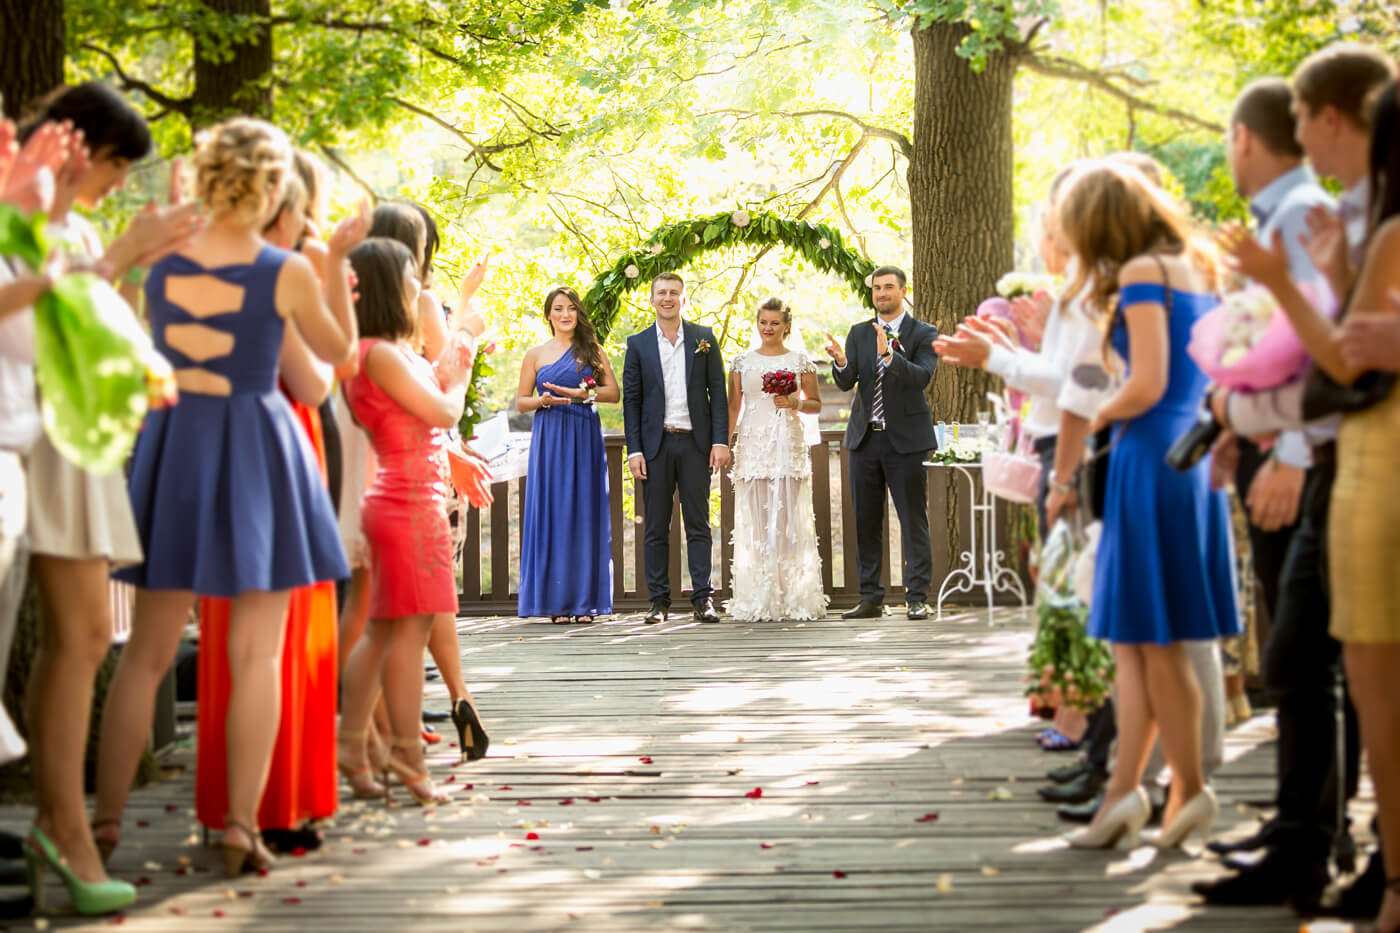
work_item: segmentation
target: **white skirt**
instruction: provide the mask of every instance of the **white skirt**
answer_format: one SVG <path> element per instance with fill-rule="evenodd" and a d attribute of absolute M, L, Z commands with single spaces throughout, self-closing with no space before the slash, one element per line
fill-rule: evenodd
<path fill-rule="evenodd" d="M 734 479 L 735 508 L 731 578 L 733 598 L 726 602 L 725 611 L 738 621 L 783 620 L 812 620 L 824 618 L 829 599 L 824 593 L 813 511 L 811 475 L 753 479 Z"/>
<path fill-rule="evenodd" d="M 45 435 L 40 437 L 28 455 L 30 549 L 32 554 L 72 559 L 106 558 L 115 566 L 141 563 L 143 553 L 132 511 L 125 476 L 120 470 L 105 476 L 95 475 L 74 465 L 59 453 Z"/>

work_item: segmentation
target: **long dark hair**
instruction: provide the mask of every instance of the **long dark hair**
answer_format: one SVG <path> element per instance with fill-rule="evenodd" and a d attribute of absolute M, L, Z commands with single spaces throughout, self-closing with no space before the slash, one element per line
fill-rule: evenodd
<path fill-rule="evenodd" d="M 440 246 L 440 236 L 436 220 L 430 210 L 419 202 L 406 202 L 419 213 L 423 220 L 425 229 L 425 235 L 423 253 L 423 261 L 420 278 L 426 286 L 429 281 L 433 267 L 434 257 Z"/>
<path fill-rule="evenodd" d="M 577 366 L 580 372 L 587 367 L 591 367 L 596 381 L 601 382 L 603 372 L 602 349 L 584 303 L 575 290 L 561 286 L 551 290 L 544 300 L 543 313 L 553 335 L 553 325 L 549 318 L 550 310 L 555 299 L 561 295 L 567 298 L 576 310 L 576 324 L 571 343 Z"/>
<path fill-rule="evenodd" d="M 411 252 L 417 269 L 418 256 L 423 255 L 426 241 L 426 228 L 421 216 L 410 203 L 386 202 L 375 207 L 371 215 L 371 226 L 367 236 L 391 238 L 404 244 Z"/>
<path fill-rule="evenodd" d="M 413 334 L 416 309 L 408 309 L 404 286 L 404 267 L 415 263 L 415 258 L 401 241 L 385 237 L 369 237 L 352 249 L 349 258 L 357 280 L 356 291 L 359 296 L 355 305 L 359 336 L 363 338 L 375 337 L 392 340 L 409 337 Z"/>
<path fill-rule="evenodd" d="M 1371 235 L 1384 222 L 1400 213 L 1400 82 L 1391 80 L 1377 96 L 1371 109 L 1371 141 L 1369 159 L 1370 224 L 1369 229 Z"/>

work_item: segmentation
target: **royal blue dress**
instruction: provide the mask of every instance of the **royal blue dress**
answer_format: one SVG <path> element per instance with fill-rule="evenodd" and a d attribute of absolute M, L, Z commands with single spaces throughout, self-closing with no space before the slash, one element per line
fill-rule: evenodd
<path fill-rule="evenodd" d="M 611 613 L 613 576 L 607 465 L 599 415 L 593 406 L 570 404 L 538 409 L 534 415 L 522 524 L 518 611 L 519 616 L 595 616 Z M 591 366 L 579 369 L 571 347 L 560 359 L 536 372 L 536 393 L 546 393 L 545 382 L 570 388 L 593 374 Z"/>
<path fill-rule="evenodd" d="M 276 313 L 275 292 L 279 272 L 289 252 L 265 245 L 252 263 L 207 268 L 187 257 L 174 254 L 152 265 L 145 289 L 155 345 L 179 371 L 202 370 L 208 383 L 226 385 L 229 394 L 207 394 L 182 388 L 176 406 L 148 414 L 134 449 L 128 485 L 145 561 L 114 573 L 115 578 L 152 590 L 191 590 L 203 596 L 234 597 L 251 590 L 278 591 L 349 576 L 333 507 L 308 438 L 278 385 L 278 366 L 286 322 Z M 199 287 L 206 276 L 242 292 L 238 306 L 194 313 L 167 299 L 167 283 L 175 295 Z M 209 357 L 211 342 L 191 333 L 193 324 L 227 335 L 227 350 Z M 228 291 L 229 301 L 237 300 L 238 291 Z"/>
<path fill-rule="evenodd" d="M 1186 352 L 1193 323 L 1220 303 L 1216 295 L 1171 290 L 1168 320 L 1170 353 L 1167 389 L 1162 399 L 1148 412 L 1113 427 L 1114 444 L 1109 455 L 1102 536 L 1098 547 L 1088 630 L 1092 636 L 1118 643 L 1139 644 L 1214 639 L 1239 633 L 1234 552 L 1226 494 L 1211 489 L 1208 460 L 1185 473 L 1174 471 L 1163 460 L 1170 446 L 1193 425 L 1208 381 Z M 1167 304 L 1162 284 L 1134 283 L 1121 289 L 1120 305 L 1151 301 Z M 1120 320 L 1112 335 L 1113 347 L 1128 360 L 1128 336 Z"/>

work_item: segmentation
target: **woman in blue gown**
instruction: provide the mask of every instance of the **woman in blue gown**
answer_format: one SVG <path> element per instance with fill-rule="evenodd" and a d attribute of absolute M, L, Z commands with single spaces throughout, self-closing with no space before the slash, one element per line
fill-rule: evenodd
<path fill-rule="evenodd" d="M 550 340 L 527 351 L 522 363 L 516 408 L 535 412 L 522 520 L 518 613 L 521 617 L 548 616 L 556 624 L 592 622 L 596 616 L 611 613 L 613 576 L 607 467 L 597 403 L 617 403 L 621 389 L 577 292 L 560 287 L 549 292 L 543 307 L 552 336 Z"/>
<path fill-rule="evenodd" d="M 1101 317 L 1127 367 L 1121 387 L 1105 403 L 1088 430 L 1111 426 L 1113 443 L 1088 627 L 1089 633 L 1114 644 L 1119 744 L 1117 763 L 1094 824 L 1069 838 L 1072 846 L 1109 847 L 1123 837 L 1135 839 L 1151 810 L 1140 782 L 1158 731 L 1173 778 L 1158 845 L 1175 846 L 1194 831 L 1206 837 L 1218 807 L 1203 774 L 1201 737 L 1202 694 L 1185 646 L 1188 641 L 1208 642 L 1239 632 L 1228 509 L 1223 492 L 1211 490 L 1208 461 L 1185 473 L 1172 470 L 1163 462 L 1169 448 L 1194 422 L 1207 380 L 1186 352 L 1193 323 L 1218 304 L 1210 256 L 1191 233 L 1183 207 L 1131 167 L 1104 161 L 1081 170 L 1071 181 L 1061 203 L 1060 222 L 1079 260 L 1080 275 L 1067 289 Z M 1047 513 L 1062 512 L 1081 444 L 1067 444 L 1058 452 Z"/>

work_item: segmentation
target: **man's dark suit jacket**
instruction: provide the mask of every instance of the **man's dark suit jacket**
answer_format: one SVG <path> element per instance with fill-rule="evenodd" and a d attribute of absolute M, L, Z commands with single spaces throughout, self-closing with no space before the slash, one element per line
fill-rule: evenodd
<path fill-rule="evenodd" d="M 622 381 L 625 438 L 629 456 L 641 453 L 649 461 L 658 455 L 663 435 L 666 400 L 656 327 L 652 326 L 627 338 Z M 712 445 L 727 445 L 729 437 L 728 411 L 724 367 L 716 337 L 710 328 L 682 320 L 685 355 L 687 402 L 695 445 L 707 459 Z M 697 347 L 703 341 L 709 346 L 706 352 L 696 353 Z"/>
<path fill-rule="evenodd" d="M 924 392 L 938 363 L 931 344 L 937 336 L 937 329 L 907 313 L 898 333 L 900 348 L 893 351 L 887 367 L 883 385 L 884 414 L 890 446 L 898 453 L 916 453 L 934 450 L 937 446 L 932 417 Z M 858 449 L 869 432 L 874 389 L 877 377 L 877 343 L 872 318 L 856 323 L 848 333 L 845 348 L 847 366 L 841 370 L 833 365 L 832 379 L 841 390 L 856 389 L 845 437 L 846 449 Z"/>

